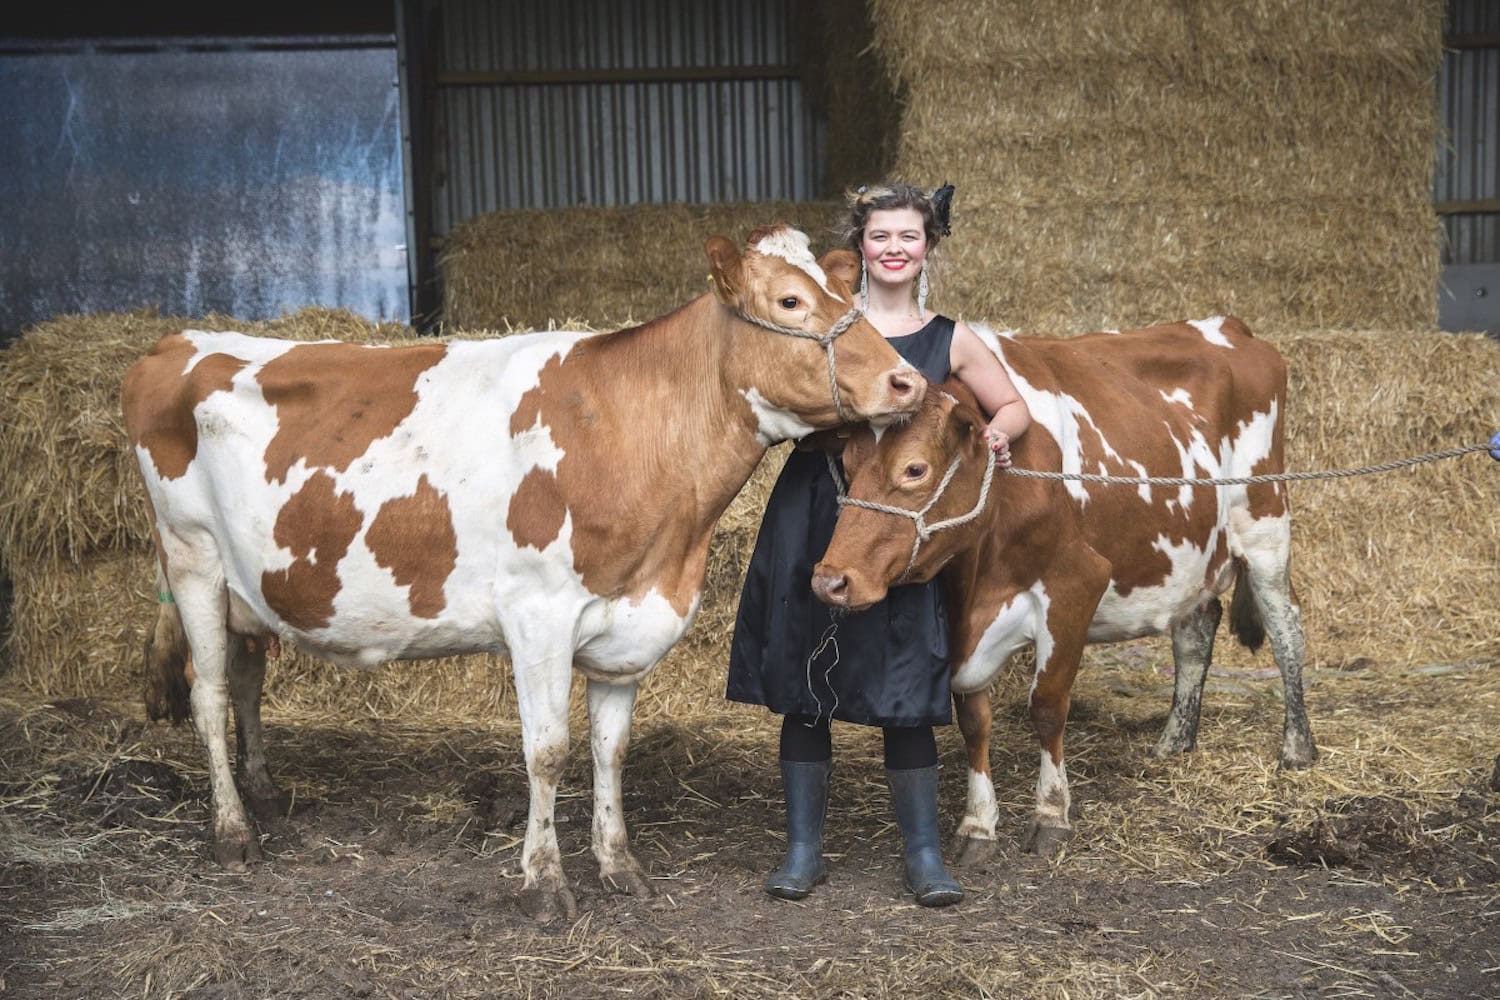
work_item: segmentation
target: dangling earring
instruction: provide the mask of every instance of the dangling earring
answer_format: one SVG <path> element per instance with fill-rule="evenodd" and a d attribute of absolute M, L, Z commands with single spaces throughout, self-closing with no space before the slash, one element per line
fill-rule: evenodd
<path fill-rule="evenodd" d="M 868 313 L 869 299 L 867 269 L 866 262 L 862 254 L 861 256 L 861 277 L 859 289 L 859 293 L 861 302 L 861 310 Z"/>
<path fill-rule="evenodd" d="M 919 320 L 925 323 L 925 305 L 929 291 L 929 281 L 925 261 L 919 275 L 917 299 L 917 303 L 919 314 Z"/>

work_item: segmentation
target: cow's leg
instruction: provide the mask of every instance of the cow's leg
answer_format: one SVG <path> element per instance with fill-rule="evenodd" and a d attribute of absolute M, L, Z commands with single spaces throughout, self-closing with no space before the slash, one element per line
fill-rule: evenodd
<path fill-rule="evenodd" d="M 216 861 L 228 871 L 241 871 L 262 857 L 257 838 L 244 811 L 229 760 L 227 740 L 229 634 L 227 630 L 227 592 L 222 577 L 209 580 L 197 575 L 174 581 L 173 591 L 192 653 L 194 676 L 190 697 L 194 725 L 207 750 L 214 805 L 213 850 Z M 174 567 L 189 560 L 173 559 Z"/>
<path fill-rule="evenodd" d="M 1218 598 L 1209 598 L 1172 627 L 1171 635 L 1175 670 L 1173 700 L 1166 724 L 1154 750 L 1157 756 L 1164 757 L 1195 749 L 1200 718 L 1202 689 L 1210 666 L 1217 627 L 1222 617 L 1222 606 Z"/>
<path fill-rule="evenodd" d="M 651 890 L 640 864 L 630 851 L 623 813 L 622 776 L 631 730 L 632 714 L 638 686 L 634 679 L 615 683 L 589 679 L 587 688 L 591 725 L 591 741 L 595 768 L 593 830 L 593 849 L 600 866 L 600 878 L 610 891 L 641 897 L 651 896 Z"/>
<path fill-rule="evenodd" d="M 569 695 L 572 677 L 571 650 L 554 650 L 543 656 L 527 655 L 513 647 L 513 666 L 530 791 L 528 822 L 522 856 L 524 880 L 521 898 L 522 909 L 537 920 L 547 923 L 561 913 L 570 918 L 576 915 L 576 902 L 564 876 L 554 822 L 556 791 L 565 768 L 569 740 L 568 723 Z"/>
<path fill-rule="evenodd" d="M 957 865 L 974 865 L 990 859 L 996 851 L 998 811 L 990 769 L 989 753 L 992 715 L 991 698 L 988 688 L 967 694 L 955 693 L 954 698 L 959 727 L 965 743 L 968 760 L 968 790 L 965 812 L 955 834 L 954 852 Z"/>
<path fill-rule="evenodd" d="M 249 796 L 252 809 L 263 818 L 285 812 L 288 800 L 271 778 L 267 765 L 261 716 L 261 702 L 266 662 L 266 648 L 261 640 L 232 634 L 229 638 L 228 684 L 236 722 L 236 779 L 243 793 Z"/>
<path fill-rule="evenodd" d="M 1072 834 L 1069 816 L 1071 802 L 1064 756 L 1064 737 L 1071 700 L 1071 691 L 1087 640 L 1088 626 L 1110 577 L 1109 564 L 1090 549 L 1078 548 L 1057 564 L 1057 574 L 1043 582 L 1048 599 L 1045 619 L 1037 630 L 1035 645 L 1037 668 L 1029 700 L 1029 712 L 1040 746 L 1040 764 L 1036 795 L 1037 809 L 1023 839 L 1023 850 L 1045 856 L 1055 853 Z"/>
<path fill-rule="evenodd" d="M 1289 574 L 1290 517 L 1264 518 L 1254 523 L 1244 546 L 1247 573 L 1255 605 L 1267 632 L 1273 655 L 1282 678 L 1285 705 L 1284 734 L 1280 762 L 1284 768 L 1297 769 L 1311 766 L 1317 755 L 1305 707 L 1302 673 L 1305 653 L 1305 637 Z"/>
<path fill-rule="evenodd" d="M 1072 834 L 1069 813 L 1071 803 L 1064 754 L 1064 736 L 1071 698 L 1071 688 L 1081 657 L 1081 643 L 1077 643 L 1071 657 L 1065 650 L 1055 649 L 1039 669 L 1029 701 L 1029 712 L 1040 746 L 1040 764 L 1036 795 L 1036 811 L 1025 832 L 1022 846 L 1025 851 L 1045 856 L 1055 853 Z M 1039 647 L 1038 660 L 1042 659 Z"/>

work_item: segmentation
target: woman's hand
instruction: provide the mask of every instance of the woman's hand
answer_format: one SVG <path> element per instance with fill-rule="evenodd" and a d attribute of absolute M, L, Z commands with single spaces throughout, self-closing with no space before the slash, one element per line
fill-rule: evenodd
<path fill-rule="evenodd" d="M 1002 468 L 1007 468 L 1011 467 L 1010 442 L 1009 436 L 1003 431 L 991 424 L 985 428 L 984 439 L 986 444 L 995 456 L 997 464 Z"/>

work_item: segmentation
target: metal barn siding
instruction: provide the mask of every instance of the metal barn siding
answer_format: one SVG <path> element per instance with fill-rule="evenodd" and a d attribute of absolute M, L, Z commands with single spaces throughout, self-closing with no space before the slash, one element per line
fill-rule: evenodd
<path fill-rule="evenodd" d="M 1443 127 L 1434 182 L 1434 199 L 1444 227 L 1443 267 L 1439 299 L 1439 322 L 1442 329 L 1500 331 L 1500 5 L 1486 0 L 1450 0 L 1445 29 L 1445 51 L 1439 75 L 1438 94 L 1440 118 Z"/>
<path fill-rule="evenodd" d="M 0 199 L 8 208 L 0 236 L 0 329 L 16 330 L 59 313 L 109 311 L 153 305 L 167 314 L 198 316 L 217 310 L 245 320 L 267 319 L 306 305 L 345 307 L 370 319 L 407 319 L 409 309 L 395 48 L 388 39 L 269 39 L 177 39 L 47 45 L 0 55 L 0 144 L 10 160 L 0 175 Z"/>
<path fill-rule="evenodd" d="M 808 199 L 818 194 L 823 135 L 802 99 L 794 0 L 623 0 L 607 3 L 573 0 L 497 4 L 474 0 L 450 0 L 441 4 L 433 199 L 433 232 L 444 236 L 458 223 L 491 210 L 680 201 Z"/>

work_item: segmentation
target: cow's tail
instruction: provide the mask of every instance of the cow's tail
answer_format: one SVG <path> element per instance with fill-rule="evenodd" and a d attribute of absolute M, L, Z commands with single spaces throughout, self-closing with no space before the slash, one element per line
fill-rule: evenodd
<path fill-rule="evenodd" d="M 1230 612 L 1230 627 L 1236 639 L 1253 652 L 1259 649 L 1266 637 L 1264 624 L 1253 598 L 1248 577 L 1248 567 L 1244 560 L 1236 560 L 1236 574 Z"/>
<path fill-rule="evenodd" d="M 158 565 L 157 574 L 158 605 L 155 619 L 147 633 L 144 649 L 143 698 L 148 719 L 155 720 L 167 719 L 175 726 L 190 717 L 191 664 L 188 644 L 179 612 L 165 575 Z"/>

